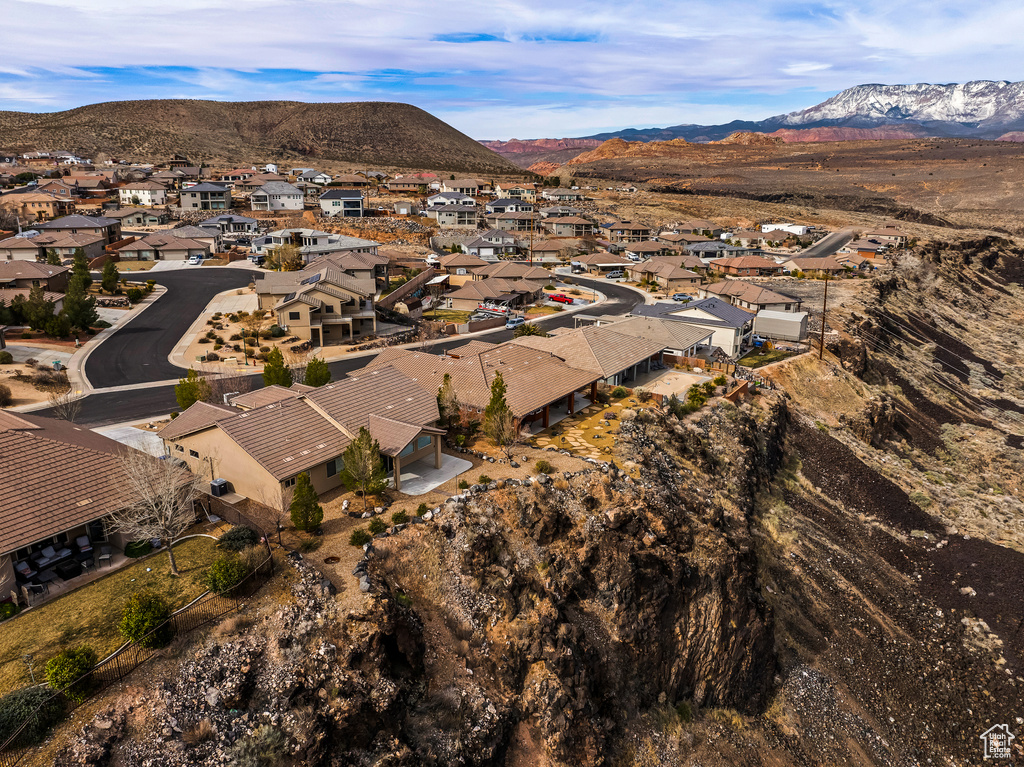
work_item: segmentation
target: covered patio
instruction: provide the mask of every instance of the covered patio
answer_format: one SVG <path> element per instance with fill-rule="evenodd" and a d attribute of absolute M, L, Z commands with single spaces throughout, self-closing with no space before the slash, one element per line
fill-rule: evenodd
<path fill-rule="evenodd" d="M 407 464 L 402 467 L 399 479 L 400 485 L 399 491 L 408 496 L 418 496 L 429 492 L 458 476 L 472 467 L 472 462 L 450 455 L 442 453 L 440 466 L 436 465 L 433 459 L 420 459 Z"/>

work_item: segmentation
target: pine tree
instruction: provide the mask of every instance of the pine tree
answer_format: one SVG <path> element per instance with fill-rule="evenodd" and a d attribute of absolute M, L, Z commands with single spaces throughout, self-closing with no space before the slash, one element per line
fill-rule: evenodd
<path fill-rule="evenodd" d="M 101 279 L 101 286 L 104 291 L 110 294 L 114 294 L 119 292 L 119 286 L 120 274 L 114 261 L 107 261 L 103 269 Z"/>
<path fill-rule="evenodd" d="M 46 254 L 46 261 L 47 265 L 60 266 L 61 264 L 61 259 L 58 253 L 55 249 L 47 249 Z"/>
<path fill-rule="evenodd" d="M 54 315 L 54 302 L 46 300 L 41 284 L 31 287 L 27 300 L 20 306 L 23 319 L 33 330 L 44 330 L 47 323 Z"/>
<path fill-rule="evenodd" d="M 485 411 L 484 424 L 484 432 L 505 455 L 510 461 L 515 446 L 519 439 L 519 424 L 512 411 L 505 399 L 506 386 L 500 373 L 497 373 L 491 387 L 491 399 Z"/>
<path fill-rule="evenodd" d="M 88 260 L 84 251 L 82 248 L 77 248 L 74 252 L 74 260 L 72 268 L 71 277 L 77 277 L 81 278 L 83 287 L 86 291 L 90 287 L 93 281 L 90 274 Z"/>
<path fill-rule="evenodd" d="M 290 506 L 291 521 L 298 530 L 305 531 L 317 530 L 323 519 L 324 513 L 317 494 L 311 483 L 308 472 L 302 472 L 297 476 L 295 488 Z"/>
<path fill-rule="evenodd" d="M 307 364 L 303 378 L 303 382 L 306 386 L 319 387 L 323 386 L 331 381 L 331 373 L 327 364 L 323 359 L 314 356 Z"/>
<path fill-rule="evenodd" d="M 283 354 L 279 348 L 275 347 L 267 355 L 263 372 L 263 378 L 266 386 L 277 385 L 288 387 L 292 386 L 293 380 L 292 371 L 284 363 Z"/>
<path fill-rule="evenodd" d="M 63 312 L 67 316 L 71 326 L 82 331 L 86 332 L 100 320 L 95 308 L 96 298 L 89 295 L 86 291 L 80 276 L 75 275 L 70 280 L 65 294 Z"/>
<path fill-rule="evenodd" d="M 341 473 L 342 482 L 351 490 L 361 490 L 365 510 L 367 503 L 367 496 L 382 492 L 387 485 L 387 477 L 380 455 L 379 444 L 372 437 L 366 427 L 361 427 L 358 436 L 346 449 L 343 455 L 343 467 Z"/>
<path fill-rule="evenodd" d="M 207 401 L 211 395 L 211 388 L 209 382 L 196 371 L 190 367 L 185 378 L 181 379 L 175 387 L 175 393 L 178 404 L 181 410 L 185 410 L 198 401 Z"/>

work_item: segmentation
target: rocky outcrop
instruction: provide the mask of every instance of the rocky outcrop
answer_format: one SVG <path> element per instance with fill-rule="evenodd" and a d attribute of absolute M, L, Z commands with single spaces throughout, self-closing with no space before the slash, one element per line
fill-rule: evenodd
<path fill-rule="evenodd" d="M 779 137 L 766 134 L 748 131 L 738 131 L 721 140 L 709 142 L 712 143 L 729 145 L 730 144 L 751 146 L 758 145 L 766 146 L 784 143 L 783 139 Z"/>
<path fill-rule="evenodd" d="M 672 157 L 683 156 L 692 145 L 684 139 L 680 138 L 662 142 L 657 141 L 647 142 L 628 142 L 618 137 L 604 142 L 594 149 L 582 153 L 567 162 L 567 166 L 580 165 L 605 160 L 625 158 L 650 157 Z"/>
<path fill-rule="evenodd" d="M 894 140 L 923 138 L 930 135 L 929 131 L 918 125 L 903 125 L 899 126 L 884 126 L 865 128 L 826 126 L 801 129 L 779 129 L 765 135 L 776 138 L 786 143 L 848 141 L 855 140 Z"/>

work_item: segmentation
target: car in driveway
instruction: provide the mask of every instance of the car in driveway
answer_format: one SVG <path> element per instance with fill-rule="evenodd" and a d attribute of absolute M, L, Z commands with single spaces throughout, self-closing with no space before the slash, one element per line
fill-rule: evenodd
<path fill-rule="evenodd" d="M 190 265 L 201 265 L 203 261 L 203 257 L 200 255 L 194 255 L 190 256 L 187 263 Z"/>
<path fill-rule="evenodd" d="M 693 300 L 692 296 L 684 293 L 676 293 L 671 296 L 671 300 L 679 302 L 688 302 Z"/>
<path fill-rule="evenodd" d="M 569 304 L 573 304 L 575 299 L 562 293 L 549 294 L 548 299 L 551 301 L 558 303 Z"/>
<path fill-rule="evenodd" d="M 605 276 L 609 279 L 620 279 L 624 277 L 624 270 L 615 270 L 610 272 Z"/>
<path fill-rule="evenodd" d="M 505 325 L 506 329 L 513 329 L 521 325 L 525 324 L 526 320 L 524 317 L 513 317 L 508 319 Z"/>

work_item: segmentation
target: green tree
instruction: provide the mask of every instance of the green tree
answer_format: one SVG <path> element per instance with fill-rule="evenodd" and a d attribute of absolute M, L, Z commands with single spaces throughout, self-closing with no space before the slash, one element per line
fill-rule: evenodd
<path fill-rule="evenodd" d="M 48 319 L 43 329 L 46 334 L 54 338 L 64 338 L 70 335 L 72 326 L 67 314 L 63 312 L 53 316 Z"/>
<path fill-rule="evenodd" d="M 322 522 L 324 513 L 317 494 L 311 483 L 308 472 L 301 472 L 296 479 L 296 483 L 290 506 L 290 513 L 292 522 L 298 530 L 307 531 L 316 530 Z"/>
<path fill-rule="evenodd" d="M 343 467 L 340 478 L 349 490 L 361 490 L 365 510 L 367 496 L 381 492 L 385 489 L 387 482 L 386 474 L 380 455 L 379 444 L 372 437 L 366 427 L 361 427 L 358 436 L 346 449 L 343 455 Z"/>
<path fill-rule="evenodd" d="M 279 347 L 274 347 L 267 355 L 263 372 L 263 379 L 266 386 L 277 385 L 289 387 L 293 384 L 293 377 L 291 369 L 286 366 L 284 362 L 283 355 Z"/>
<path fill-rule="evenodd" d="M 519 439 L 519 424 L 512 411 L 505 400 L 506 386 L 499 372 L 492 383 L 491 392 L 491 399 L 485 411 L 484 418 L 484 432 L 505 455 L 510 461 L 515 447 Z"/>
<path fill-rule="evenodd" d="M 266 268 L 278 271 L 296 271 L 302 269 L 303 265 L 300 250 L 296 245 L 289 244 L 268 249 L 264 264 Z"/>
<path fill-rule="evenodd" d="M 79 703 L 85 700 L 91 686 L 88 676 L 98 660 L 94 650 L 88 646 L 82 646 L 77 648 L 65 648 L 45 664 L 45 678 L 50 688 L 56 691 L 64 691 L 66 696 Z"/>
<path fill-rule="evenodd" d="M 178 404 L 182 411 L 198 401 L 207 401 L 211 395 L 211 388 L 209 382 L 196 371 L 190 367 L 185 378 L 181 379 L 175 387 L 175 393 Z"/>
<path fill-rule="evenodd" d="M 14 324 L 14 313 L 11 308 L 0 298 L 0 326 Z"/>
<path fill-rule="evenodd" d="M 327 364 L 323 359 L 314 356 L 307 364 L 303 379 L 303 383 L 308 386 L 319 387 L 323 386 L 331 381 L 331 373 Z"/>
<path fill-rule="evenodd" d="M 111 295 L 119 292 L 119 288 L 120 274 L 115 262 L 111 260 L 104 265 L 101 278 L 101 285 L 103 290 Z"/>
<path fill-rule="evenodd" d="M 31 287 L 27 300 L 20 307 L 23 320 L 34 330 L 45 330 L 46 324 L 54 317 L 54 302 L 46 299 L 41 285 Z"/>
<path fill-rule="evenodd" d="M 460 408 L 460 404 L 450 374 L 445 372 L 442 383 L 437 395 L 439 411 L 442 422 L 449 425 L 455 423 L 458 419 Z"/>
<path fill-rule="evenodd" d="M 63 312 L 70 322 L 71 326 L 84 332 L 87 331 L 99 321 L 99 316 L 95 308 L 96 299 L 87 293 L 81 277 L 75 274 L 70 280 L 65 294 Z"/>
<path fill-rule="evenodd" d="M 92 279 L 89 269 L 89 263 L 83 248 L 75 248 L 71 277 L 77 277 L 81 278 L 84 289 L 88 290 L 92 283 Z"/>
<path fill-rule="evenodd" d="M 516 327 L 513 332 L 513 336 L 516 338 L 526 336 L 532 336 L 547 337 L 547 333 L 541 329 L 537 324 L 525 323 Z"/>
<path fill-rule="evenodd" d="M 48 265 L 61 266 L 61 259 L 58 253 L 55 249 L 47 249 L 46 254 L 46 262 Z"/>

